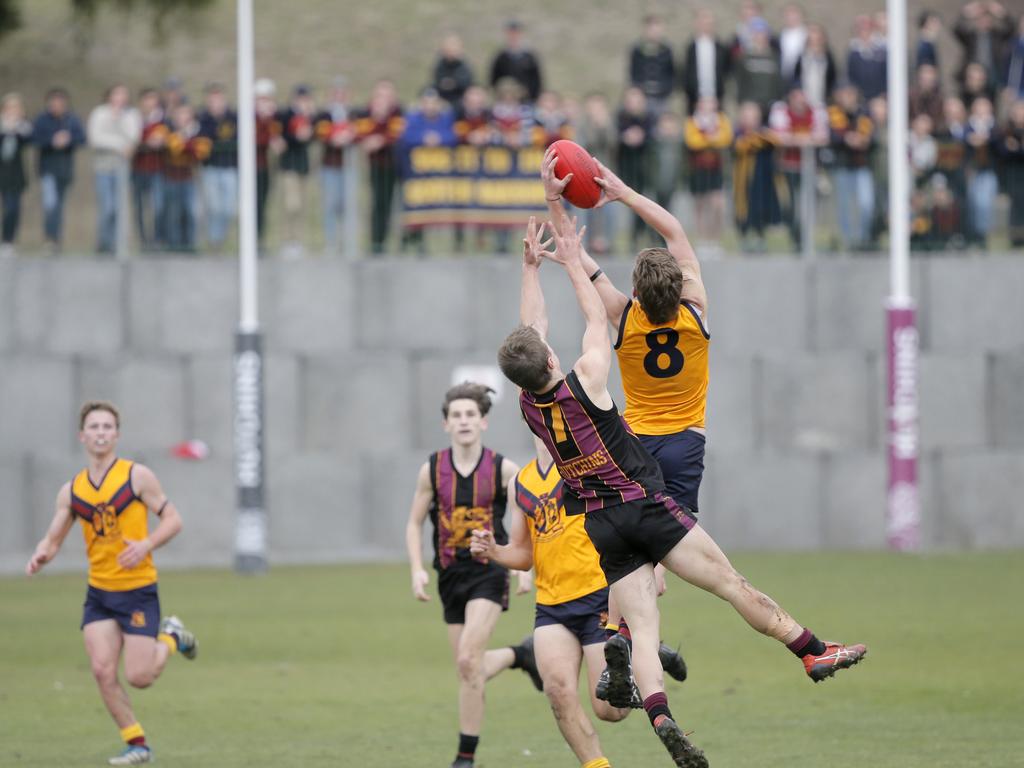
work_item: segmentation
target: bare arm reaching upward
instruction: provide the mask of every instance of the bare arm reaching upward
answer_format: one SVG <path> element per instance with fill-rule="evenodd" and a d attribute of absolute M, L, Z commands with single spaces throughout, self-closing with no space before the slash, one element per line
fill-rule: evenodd
<path fill-rule="evenodd" d="M 570 220 L 561 199 L 563 191 L 572 178 L 573 173 L 560 180 L 555 175 L 554 169 L 557 161 L 557 154 L 553 147 L 546 152 L 542 165 L 542 176 L 551 224 L 558 233 L 565 233 L 570 225 Z M 618 330 L 618 325 L 629 298 L 616 288 L 608 276 L 602 272 L 593 282 L 604 305 L 608 321 Z M 581 253 L 583 266 L 589 277 L 599 272 L 600 267 L 583 247 Z"/>
<path fill-rule="evenodd" d="M 546 258 L 561 264 L 564 268 L 573 286 L 586 323 L 582 344 L 582 354 L 573 367 L 586 393 L 598 408 L 611 408 L 612 400 L 606 386 L 611 363 L 611 348 L 605 309 L 596 289 L 584 269 L 582 262 L 582 238 L 586 228 L 577 232 L 575 217 L 565 234 L 554 233 L 553 237 L 556 245 L 556 250 L 545 254 Z"/>
<path fill-rule="evenodd" d="M 617 199 L 630 208 L 665 240 L 667 249 L 677 261 L 683 274 L 683 285 L 680 299 L 691 304 L 703 313 L 707 311 L 707 298 L 697 257 L 680 222 L 666 209 L 627 186 L 621 179 L 597 160 L 602 175 L 594 180 L 602 187 L 603 193 L 598 203 L 598 208 Z"/>
<path fill-rule="evenodd" d="M 534 327 L 543 339 L 547 337 L 548 323 L 545 302 L 539 278 L 539 269 L 542 262 L 542 254 L 552 241 L 542 241 L 546 225 L 542 224 L 538 226 L 535 217 L 530 217 L 526 234 L 523 241 L 524 245 L 520 308 L 520 321 L 522 325 Z"/>

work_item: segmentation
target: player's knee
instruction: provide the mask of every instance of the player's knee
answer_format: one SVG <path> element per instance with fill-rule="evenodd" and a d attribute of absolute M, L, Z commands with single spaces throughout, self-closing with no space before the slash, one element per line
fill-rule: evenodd
<path fill-rule="evenodd" d="M 544 679 L 544 692 L 551 704 L 552 708 L 560 712 L 565 710 L 571 706 L 575 701 L 577 694 L 577 685 L 565 679 L 554 676 L 549 676 Z"/>
<path fill-rule="evenodd" d="M 606 722 L 618 722 L 624 720 L 629 714 L 630 710 L 616 708 L 601 700 L 592 699 L 592 708 L 597 718 Z"/>
<path fill-rule="evenodd" d="M 459 652 L 457 659 L 457 669 L 460 680 L 468 682 L 474 680 L 482 674 L 483 667 L 482 660 L 478 654 L 470 652 Z"/>
<path fill-rule="evenodd" d="M 117 666 L 116 662 L 98 661 L 94 659 L 91 663 L 91 670 L 95 680 L 101 685 L 111 685 L 116 683 L 117 677 Z"/>
<path fill-rule="evenodd" d="M 145 689 L 152 685 L 156 678 L 154 674 L 150 671 L 136 670 L 126 670 L 125 676 L 128 683 L 133 687 L 139 689 Z"/>

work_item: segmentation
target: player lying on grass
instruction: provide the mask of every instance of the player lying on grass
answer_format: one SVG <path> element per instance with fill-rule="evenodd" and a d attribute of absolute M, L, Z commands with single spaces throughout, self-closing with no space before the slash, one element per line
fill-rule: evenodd
<path fill-rule="evenodd" d="M 585 514 L 585 529 L 598 552 L 612 598 L 628 621 L 632 636 L 632 651 L 627 643 L 605 645 L 613 685 L 629 684 L 630 659 L 645 709 L 656 732 L 678 766 L 706 768 L 704 754 L 690 743 L 672 717 L 664 689 L 659 658 L 659 619 L 653 565 L 660 562 L 679 577 L 728 601 L 754 629 L 783 643 L 802 661 L 806 672 L 816 682 L 858 662 L 866 652 L 864 645 L 825 644 L 739 574 L 707 533 L 666 492 L 661 470 L 620 416 L 607 388 L 611 357 L 606 310 L 582 262 L 581 234 L 574 220 L 565 232 L 552 231 L 556 249 L 544 256 L 562 265 L 572 284 L 586 322 L 580 359 L 564 374 L 557 355 L 546 342 L 547 320 L 537 265 L 524 263 L 521 292 L 521 325 L 505 339 L 497 355 L 502 372 L 521 389 L 520 404 L 527 425 L 546 445 L 564 482 L 564 502 L 567 514 Z"/>
<path fill-rule="evenodd" d="M 442 404 L 443 427 L 450 437 L 450 447 L 432 454 L 420 468 L 406 531 L 406 542 L 410 561 L 413 597 L 424 602 L 430 599 L 426 589 L 430 577 L 422 562 L 422 527 L 428 515 L 433 526 L 434 569 L 438 571 L 438 589 L 459 680 L 459 744 L 453 768 L 472 767 L 483 723 L 485 682 L 507 668 L 522 668 L 541 687 L 533 658 L 532 637 L 518 646 L 486 650 L 500 614 L 508 609 L 509 571 L 497 563 L 480 563 L 470 555 L 471 530 L 480 526 L 492 531 L 503 544 L 507 539 L 503 521 L 506 505 L 506 488 L 519 469 L 513 462 L 482 445 L 482 433 L 487 427 L 486 417 L 491 407 L 490 389 L 482 385 L 465 382 L 449 389 Z M 529 573 L 519 573 L 519 593 L 530 591 Z"/>
<path fill-rule="evenodd" d="M 195 638 L 174 615 L 161 620 L 156 571 L 151 553 L 178 535 L 182 526 L 180 515 L 163 491 L 154 473 L 144 466 L 116 456 L 120 422 L 117 407 L 105 402 L 88 402 L 81 409 L 79 438 L 87 455 L 89 464 L 58 492 L 54 519 L 26 566 L 27 575 L 34 575 L 57 555 L 76 518 L 81 522 L 89 562 L 88 587 L 82 622 L 83 639 L 99 691 L 126 744 L 123 753 L 109 760 L 110 765 L 133 765 L 151 762 L 153 756 L 126 692 L 118 678 L 118 666 L 123 656 L 125 678 L 134 688 L 148 688 L 160 676 L 169 657 L 177 652 L 192 660 L 198 651 Z M 153 533 L 148 533 L 147 514 L 151 510 L 161 521 Z"/>

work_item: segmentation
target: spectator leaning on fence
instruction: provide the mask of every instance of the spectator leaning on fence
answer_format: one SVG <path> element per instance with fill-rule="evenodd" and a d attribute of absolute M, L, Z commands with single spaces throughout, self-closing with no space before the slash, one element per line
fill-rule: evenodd
<path fill-rule="evenodd" d="M 346 203 L 345 166 L 347 151 L 354 139 L 355 133 L 350 114 L 346 78 L 339 76 L 333 80 L 326 105 L 316 118 L 315 133 L 322 146 L 320 176 L 325 251 L 329 254 L 337 253 L 340 248 L 340 234 L 343 223 Z"/>
<path fill-rule="evenodd" d="M 704 244 L 717 244 L 722 236 L 724 214 L 724 168 L 725 153 L 733 144 L 733 130 L 730 120 L 720 108 L 718 100 L 713 96 L 707 96 L 698 100 L 694 113 L 687 119 L 684 129 L 684 141 L 688 154 L 688 164 L 689 188 L 694 202 L 697 238 Z"/>
<path fill-rule="evenodd" d="M 843 83 L 834 92 L 835 103 L 829 108 L 830 140 L 835 159 L 833 173 L 837 211 L 843 248 L 854 251 L 866 249 L 869 245 L 874 206 L 874 188 L 869 159 L 874 133 L 873 123 L 864 110 L 858 89 L 852 83 Z"/>
<path fill-rule="evenodd" d="M 222 250 L 231 231 L 237 214 L 238 196 L 238 139 L 237 114 L 229 107 L 225 87 L 219 83 L 209 83 L 204 90 L 204 108 L 198 117 L 200 134 L 210 142 L 210 152 L 202 169 L 202 186 L 209 247 L 217 251 Z"/>
<path fill-rule="evenodd" d="M 636 87 L 628 87 L 624 93 L 622 104 L 617 114 L 618 137 L 617 155 L 618 167 L 618 174 L 627 186 L 643 194 L 647 192 L 648 170 L 654 125 L 651 114 L 647 111 L 646 98 L 642 90 Z M 634 213 L 632 217 L 630 248 L 635 251 L 639 248 L 640 239 L 645 227 L 643 220 Z"/>
<path fill-rule="evenodd" d="M 200 135 L 199 126 L 193 107 L 186 102 L 175 108 L 171 116 L 171 131 L 167 138 L 167 158 L 165 166 L 165 213 L 168 248 L 173 252 L 194 253 L 196 249 L 196 229 L 197 207 L 196 178 L 202 162 L 208 157 L 212 147 L 211 140 Z"/>
<path fill-rule="evenodd" d="M 276 94 L 276 85 L 271 79 L 261 78 L 254 83 L 255 134 L 256 156 L 257 227 L 258 237 L 261 249 L 264 243 L 266 231 L 266 207 L 271 184 L 271 154 L 278 155 L 284 150 L 283 130 L 275 98 Z"/>
<path fill-rule="evenodd" d="M 59 252 L 62 237 L 64 200 L 67 189 L 73 181 L 74 153 L 86 140 L 84 129 L 80 120 L 70 109 L 68 93 L 62 88 L 53 88 L 46 95 L 44 111 L 34 119 L 32 140 L 38 149 L 38 171 L 43 213 L 44 236 L 52 252 Z"/>
<path fill-rule="evenodd" d="M 97 251 L 102 254 L 110 254 L 114 252 L 118 237 L 119 220 L 128 213 L 124 206 L 128 198 L 127 190 L 130 160 L 141 138 L 142 125 L 140 115 L 130 104 L 130 93 L 125 85 L 115 85 L 108 90 L 104 103 L 94 108 L 89 116 L 87 130 L 88 142 L 93 152 L 97 213 Z"/>
<path fill-rule="evenodd" d="M 945 98 L 942 127 L 934 133 L 937 145 L 936 176 L 943 177 L 937 188 L 945 201 L 948 197 L 948 213 L 946 220 L 956 219 L 956 230 L 947 234 L 954 245 L 961 247 L 965 242 L 965 236 L 967 201 L 967 146 L 966 142 L 967 128 L 967 116 L 962 100 L 955 96 Z"/>
<path fill-rule="evenodd" d="M 577 142 L 607 167 L 615 167 L 614 159 L 618 137 L 617 129 L 607 97 L 600 92 L 592 92 L 585 97 L 581 116 L 577 126 Z M 610 249 L 615 237 L 615 206 L 603 206 L 586 210 L 584 216 L 586 224 L 587 250 L 597 254 L 606 254 Z"/>
<path fill-rule="evenodd" d="M 1009 222 L 1008 230 L 1010 242 L 1013 247 L 1024 247 L 1024 100 L 1017 100 L 1011 104 L 1006 125 L 999 134 L 996 144 L 996 149 L 1002 165 L 1004 190 L 1010 199 Z"/>
<path fill-rule="evenodd" d="M 683 162 L 683 125 L 679 115 L 671 110 L 664 110 L 655 116 L 652 140 L 651 156 L 652 161 L 650 190 L 652 195 L 658 204 L 667 210 L 672 210 L 672 204 L 680 184 Z"/>
<path fill-rule="evenodd" d="M 137 234 L 142 251 L 152 251 L 160 249 L 166 245 L 164 206 L 164 166 L 166 159 L 166 144 L 169 128 L 165 113 L 161 105 L 158 91 L 152 88 L 144 88 L 138 96 L 138 110 L 142 124 L 140 140 L 132 157 L 132 184 Z"/>
<path fill-rule="evenodd" d="M 644 17 L 643 37 L 632 46 L 629 56 L 629 84 L 643 90 L 647 98 L 649 109 L 656 114 L 662 111 L 675 86 L 675 68 L 672 51 L 666 41 L 666 32 L 664 19 L 660 15 L 652 13 Z"/>
<path fill-rule="evenodd" d="M 733 176 L 734 214 L 744 251 L 764 251 L 764 229 L 782 222 L 778 196 L 779 182 L 775 169 L 774 158 L 777 139 L 773 131 L 764 127 L 760 106 L 756 102 L 748 101 L 739 105 L 734 151 Z"/>
<path fill-rule="evenodd" d="M 794 248 L 799 249 L 801 242 L 800 198 L 801 188 L 801 157 L 803 151 L 814 152 L 816 148 L 826 145 L 829 136 L 828 115 L 823 107 L 811 105 L 801 87 L 793 87 L 789 92 L 785 101 L 776 102 L 771 109 L 768 124 L 775 133 L 782 150 L 777 154 L 777 168 L 786 183 L 786 193 L 781 203 L 783 218 L 787 225 Z M 815 183 L 812 177 L 808 182 Z"/>
<path fill-rule="evenodd" d="M 873 139 L 869 156 L 869 161 L 874 189 L 874 211 L 871 225 L 869 246 L 873 251 L 878 249 L 882 233 L 888 231 L 889 205 L 889 156 L 888 117 L 888 101 L 885 94 L 874 97 L 868 104 L 868 113 L 874 127 Z"/>
<path fill-rule="evenodd" d="M 556 141 L 563 139 L 574 139 L 574 133 L 573 126 L 565 109 L 561 95 L 553 91 L 546 90 L 540 94 L 533 112 L 533 125 L 531 131 L 531 142 L 533 146 L 546 148 Z"/>
<path fill-rule="evenodd" d="M 465 92 L 474 82 L 474 75 L 471 67 L 465 58 L 462 40 L 456 33 L 449 32 L 442 39 L 438 56 L 434 69 L 432 81 L 433 86 L 444 100 L 454 108 L 460 103 Z"/>
<path fill-rule="evenodd" d="M 398 183 L 398 174 L 394 148 L 404 130 L 404 118 L 394 85 L 390 80 L 380 80 L 375 84 L 368 106 L 356 116 L 356 134 L 368 159 L 371 191 L 371 249 L 374 254 L 383 254 L 388 239 L 395 191 Z"/>
<path fill-rule="evenodd" d="M 512 18 L 504 24 L 505 44 L 503 49 L 497 53 L 492 62 L 489 82 L 493 89 L 504 78 L 508 77 L 520 84 L 524 90 L 524 98 L 531 104 L 538 98 L 543 86 L 542 74 L 538 59 L 532 51 L 524 46 L 522 23 Z"/>
<path fill-rule="evenodd" d="M 968 148 L 968 192 L 970 229 L 966 234 L 967 243 L 985 248 L 994 223 L 994 205 L 998 190 L 994 154 L 996 134 L 995 117 L 992 102 L 986 98 L 976 98 L 971 105 L 965 140 Z"/>
<path fill-rule="evenodd" d="M 686 96 L 688 112 L 692 115 L 700 98 L 712 97 L 721 103 L 731 62 L 729 48 L 715 36 L 714 15 L 709 9 L 703 8 L 696 11 L 693 24 L 694 36 L 686 47 L 683 59 L 683 89 Z"/>
<path fill-rule="evenodd" d="M 314 124 L 317 113 L 313 96 L 308 86 L 300 84 L 293 88 L 289 105 L 282 113 L 280 117 L 284 147 L 279 159 L 279 168 L 284 200 L 284 244 L 281 253 L 287 258 L 294 258 L 302 255 L 305 243 L 304 232 L 304 221 L 310 169 L 309 148 L 315 138 Z"/>
<path fill-rule="evenodd" d="M 2 207 L 2 239 L 0 243 L 0 258 L 12 256 L 20 222 L 21 198 L 28 183 L 24 165 L 24 150 L 31 142 L 33 125 L 26 119 L 24 105 L 18 93 L 7 93 L 0 104 L 0 203 Z"/>

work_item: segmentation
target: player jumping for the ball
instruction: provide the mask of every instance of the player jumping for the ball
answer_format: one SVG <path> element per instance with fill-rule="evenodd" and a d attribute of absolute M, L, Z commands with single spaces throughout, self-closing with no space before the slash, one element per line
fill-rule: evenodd
<path fill-rule="evenodd" d="M 564 482 L 566 513 L 585 514 L 585 528 L 598 552 L 614 600 L 632 629 L 632 666 L 651 724 L 678 767 L 707 768 L 704 754 L 690 743 L 672 717 L 664 690 L 659 657 L 659 622 L 653 567 L 658 561 L 684 580 L 727 600 L 753 628 L 784 643 L 803 663 L 808 675 L 818 681 L 860 661 L 867 648 L 823 642 L 739 574 L 708 534 L 666 492 L 660 467 L 623 421 L 606 387 L 612 358 L 605 308 L 582 262 L 581 235 L 574 220 L 565 232 L 552 232 L 556 250 L 546 257 L 562 265 L 574 288 L 586 322 L 581 356 L 565 375 L 558 358 L 545 339 L 546 320 L 538 266 L 524 263 L 521 293 L 521 325 L 506 338 L 497 355 L 502 372 L 521 389 L 520 404 L 528 426 L 546 445 Z M 622 658 L 609 657 L 610 670 L 617 676 L 629 675 L 629 647 L 624 645 Z"/>

